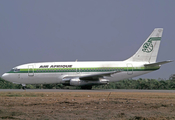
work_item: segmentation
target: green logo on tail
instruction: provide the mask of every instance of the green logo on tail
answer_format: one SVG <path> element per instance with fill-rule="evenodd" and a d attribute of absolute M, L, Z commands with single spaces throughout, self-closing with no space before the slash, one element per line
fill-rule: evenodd
<path fill-rule="evenodd" d="M 149 38 L 149 40 L 145 43 L 144 43 L 142 51 L 148 53 L 152 52 L 153 48 L 152 40 L 153 41 L 160 41 L 161 39 L 161 37 L 153 37 Z"/>
<path fill-rule="evenodd" d="M 153 50 L 153 46 L 151 38 L 143 45 L 143 47 L 142 51 L 148 53 L 149 53 Z"/>

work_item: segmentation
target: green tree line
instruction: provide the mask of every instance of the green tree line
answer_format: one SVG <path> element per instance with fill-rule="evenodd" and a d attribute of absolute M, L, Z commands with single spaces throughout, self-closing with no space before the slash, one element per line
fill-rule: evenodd
<path fill-rule="evenodd" d="M 115 82 L 112 82 L 106 85 L 101 85 L 95 86 L 94 85 L 92 89 L 165 89 L 169 90 L 174 89 L 175 91 L 175 80 L 164 80 L 148 79 L 144 79 L 140 78 L 136 80 L 132 79 L 128 79 Z M 25 88 L 30 89 L 80 89 L 80 87 L 69 86 L 65 86 L 61 84 L 45 84 L 29 85 L 31 84 L 25 86 L 27 87 Z M 0 89 L 21 89 L 22 87 L 22 85 L 20 84 L 14 84 L 10 82 L 4 80 L 0 78 Z"/>

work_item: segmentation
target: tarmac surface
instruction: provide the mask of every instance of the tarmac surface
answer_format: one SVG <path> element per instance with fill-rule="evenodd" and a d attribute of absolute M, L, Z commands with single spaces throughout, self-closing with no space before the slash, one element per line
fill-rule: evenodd
<path fill-rule="evenodd" d="M 0 89 L 0 92 L 24 92 L 22 91 L 29 92 L 142 92 L 146 93 L 144 92 L 149 93 L 175 93 L 175 90 L 144 90 L 128 89 L 108 89 L 92 90 L 79 90 L 75 89 L 77 90 L 73 89 L 25 89 L 27 90 L 19 89 Z"/>

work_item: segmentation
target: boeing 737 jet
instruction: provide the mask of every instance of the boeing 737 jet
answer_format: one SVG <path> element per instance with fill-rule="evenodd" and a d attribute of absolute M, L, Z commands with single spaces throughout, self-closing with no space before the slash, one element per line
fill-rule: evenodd
<path fill-rule="evenodd" d="M 128 59 L 127 59 L 123 61 L 87 61 L 81 62 L 77 61 L 73 62 L 49 62 L 33 63 L 25 64 L 15 67 L 11 70 L 8 72 L 3 74 L 2 77 L 3 79 L 14 83 L 21 84 L 22 84 L 24 88 L 26 84 L 46 84 L 57 83 L 65 85 L 76 86 L 81 86 L 82 89 L 91 89 L 93 85 L 99 85 L 108 84 L 108 82 L 118 81 L 121 80 L 134 77 L 151 72 L 157 70 L 161 67 L 161 65 L 166 63 L 173 62 L 169 60 L 168 61 L 156 62 L 157 57 L 163 31 L 163 28 L 155 28 L 153 32 L 151 34 L 141 46 L 135 54 Z"/>

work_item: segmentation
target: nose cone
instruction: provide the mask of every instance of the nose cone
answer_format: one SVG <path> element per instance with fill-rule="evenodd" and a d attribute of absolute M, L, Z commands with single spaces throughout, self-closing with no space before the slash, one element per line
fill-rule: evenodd
<path fill-rule="evenodd" d="M 5 73 L 2 75 L 2 79 L 7 80 L 9 79 L 9 74 L 7 73 Z"/>

